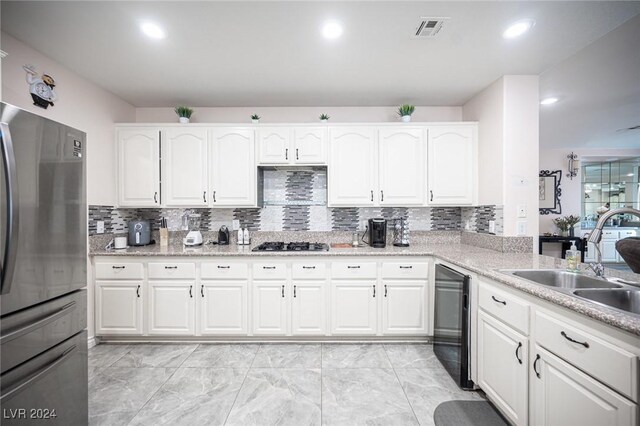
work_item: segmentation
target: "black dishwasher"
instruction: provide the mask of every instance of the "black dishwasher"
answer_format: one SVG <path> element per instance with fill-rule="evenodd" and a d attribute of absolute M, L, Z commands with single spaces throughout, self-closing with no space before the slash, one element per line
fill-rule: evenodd
<path fill-rule="evenodd" d="M 434 346 L 434 353 L 452 377 L 462 389 L 473 389 L 474 384 L 470 377 L 470 320 L 471 316 L 469 311 L 470 291 L 470 277 L 442 264 L 436 264 L 435 271 Z"/>

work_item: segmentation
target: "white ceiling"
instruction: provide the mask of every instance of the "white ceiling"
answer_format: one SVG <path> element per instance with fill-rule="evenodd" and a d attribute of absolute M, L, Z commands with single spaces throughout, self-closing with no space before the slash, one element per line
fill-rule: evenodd
<path fill-rule="evenodd" d="M 635 130 L 626 130 L 630 127 L 640 126 L 640 15 L 638 15 L 561 63 L 540 75 L 540 91 L 542 97 L 552 96 L 560 98 L 558 103 L 540 108 L 540 148 L 634 148 L 638 150 L 635 155 L 640 155 L 640 128 Z"/>
<path fill-rule="evenodd" d="M 640 12 L 640 2 L 559 2 L 420 2 L 380 1 L 358 2 L 244 2 L 111 2 L 1 1 L 2 29 L 136 106 L 169 106 L 181 103 L 197 106 L 348 106 L 393 105 L 405 102 L 421 105 L 460 105 L 503 74 L 539 74 L 568 57 Z M 420 16 L 452 17 L 436 39 L 418 39 L 411 36 Z M 508 24 L 522 18 L 533 18 L 537 23 L 530 33 L 517 40 L 504 40 L 500 35 Z M 161 41 L 150 40 L 140 34 L 137 23 L 144 19 L 152 20 L 165 28 L 168 37 Z M 340 20 L 344 25 L 344 36 L 337 41 L 327 41 L 320 36 L 320 25 L 329 18 Z"/>

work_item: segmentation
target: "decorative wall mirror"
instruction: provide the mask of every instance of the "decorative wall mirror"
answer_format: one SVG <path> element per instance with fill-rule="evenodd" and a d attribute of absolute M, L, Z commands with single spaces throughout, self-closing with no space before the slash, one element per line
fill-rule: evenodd
<path fill-rule="evenodd" d="M 539 211 L 541 215 L 556 214 L 561 214 L 561 204 L 560 202 L 561 190 L 560 186 L 562 174 L 561 170 L 552 171 L 546 170 L 541 170 L 539 174 Z"/>

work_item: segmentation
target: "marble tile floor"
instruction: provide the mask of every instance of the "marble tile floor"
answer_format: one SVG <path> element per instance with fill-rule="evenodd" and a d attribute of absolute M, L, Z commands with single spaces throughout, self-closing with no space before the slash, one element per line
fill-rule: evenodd
<path fill-rule="evenodd" d="M 89 350 L 89 407 L 90 425 L 190 425 L 381 425 L 434 425 L 433 412 L 440 403 L 449 400 L 482 400 L 480 393 L 461 391 L 446 372 L 428 344 L 211 344 L 101 344 Z"/>

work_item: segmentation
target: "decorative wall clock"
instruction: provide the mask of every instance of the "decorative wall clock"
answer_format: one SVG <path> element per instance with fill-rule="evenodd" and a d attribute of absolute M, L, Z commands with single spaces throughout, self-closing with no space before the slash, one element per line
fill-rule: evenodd
<path fill-rule="evenodd" d="M 26 72 L 26 80 L 29 85 L 30 93 L 34 102 L 32 103 L 37 106 L 45 109 L 49 106 L 54 106 L 54 102 L 58 99 L 54 90 L 55 84 L 54 80 L 51 76 L 44 74 L 40 77 L 38 77 L 33 65 L 24 65 L 23 68 Z"/>

